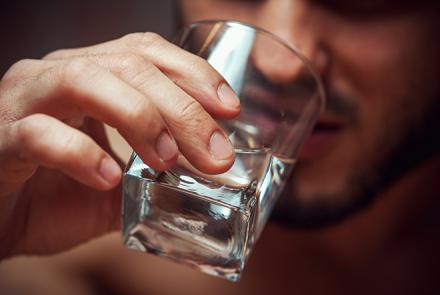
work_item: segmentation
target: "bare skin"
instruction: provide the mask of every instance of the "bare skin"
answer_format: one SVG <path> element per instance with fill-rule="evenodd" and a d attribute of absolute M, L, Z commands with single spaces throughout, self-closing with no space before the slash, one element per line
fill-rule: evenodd
<path fill-rule="evenodd" d="M 176 47 L 154 33 L 140 33 L 126 36 L 117 40 L 85 48 L 56 51 L 39 60 L 23 60 L 15 64 L 2 78 L 0 86 L 0 187 L 0 207 L 1 257 L 22 254 L 49 254 L 74 246 L 118 227 L 119 215 L 121 168 L 107 142 L 102 122 L 117 128 L 139 155 L 154 168 L 163 170 L 172 165 L 180 152 L 196 167 L 208 173 L 219 173 L 230 167 L 234 156 L 231 146 L 212 117 L 231 118 L 239 113 L 239 103 L 234 94 L 221 98 L 216 90 L 224 84 L 223 78 L 203 60 Z M 205 124 L 203 129 L 198 128 L 201 121 Z"/>
<path fill-rule="evenodd" d="M 371 199 L 408 169 L 421 163 L 426 156 L 420 149 L 429 146 L 427 156 L 438 151 L 438 143 L 418 144 L 436 136 L 435 126 L 439 124 L 436 113 L 439 109 L 438 96 L 440 92 L 438 85 L 440 44 L 437 40 L 440 33 L 436 5 L 422 0 L 419 4 L 401 5 L 392 0 L 368 2 L 304 0 L 255 0 L 247 1 L 203 0 L 181 1 L 184 21 L 189 22 L 201 19 L 236 19 L 254 24 L 273 32 L 298 47 L 313 63 L 323 79 L 328 95 L 328 107 L 320 119 L 314 132 L 299 156 L 299 161 L 283 202 L 284 215 L 296 216 L 297 223 L 315 223 L 321 216 L 324 221 L 332 212 L 336 215 L 351 213 L 358 202 Z M 261 70 L 266 73 L 287 72 L 283 67 L 272 63 L 264 63 Z"/>
<path fill-rule="evenodd" d="M 368 185 L 379 191 L 372 194 L 375 200 L 371 206 L 331 226 L 312 231 L 298 228 L 304 219 L 291 222 L 296 228 L 278 228 L 272 225 L 268 227 L 251 258 L 241 282 L 234 285 L 150 256 L 123 250 L 117 237 L 90 245 L 88 251 L 83 248 L 73 253 L 54 259 L 68 275 L 79 274 L 86 282 L 92 278 L 95 283 L 116 293 L 135 294 L 149 291 L 153 294 L 265 294 L 269 293 L 294 294 L 389 294 L 436 294 L 439 287 L 436 276 L 439 271 L 438 246 L 439 208 L 437 185 L 440 162 L 435 145 L 426 156 L 416 148 L 403 150 L 403 155 L 412 155 L 416 163 L 405 167 L 400 167 L 401 161 L 390 156 L 400 150 L 408 137 L 415 137 L 409 130 L 414 127 L 418 134 L 425 135 L 416 147 L 429 146 L 423 139 L 432 136 L 432 130 L 438 130 L 437 125 L 424 126 L 430 110 L 437 108 L 438 92 L 438 25 L 435 9 L 419 9 L 417 5 L 406 9 L 395 9 L 396 1 L 374 1 L 378 6 L 352 1 L 308 1 L 268 0 L 262 1 L 190 0 L 181 2 L 185 22 L 205 18 L 233 18 L 259 25 L 298 45 L 317 67 L 326 83 L 327 89 L 339 94 L 333 96 L 332 100 L 346 103 L 354 108 L 340 112 L 330 107 L 327 113 L 339 126 L 322 148 L 303 155 L 292 179 L 292 187 L 286 192 L 284 209 L 301 208 L 307 218 L 317 212 L 311 204 L 323 201 L 332 208 L 338 208 L 337 204 L 350 204 L 361 196 L 356 188 L 365 183 L 352 180 L 368 180 Z M 389 165 L 400 168 L 392 181 L 378 184 L 374 177 L 388 176 Z M 290 202 L 293 195 L 298 201 L 293 207 Z"/>

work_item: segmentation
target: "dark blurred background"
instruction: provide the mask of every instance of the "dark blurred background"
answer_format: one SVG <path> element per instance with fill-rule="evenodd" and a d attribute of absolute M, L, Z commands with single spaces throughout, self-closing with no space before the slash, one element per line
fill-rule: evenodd
<path fill-rule="evenodd" d="M 99 0 L 93 1 L 53 0 L 26 1 L 22 0 L 0 0 L 0 33 L 1 39 L 0 44 L 0 77 L 17 60 L 25 58 L 39 58 L 47 53 L 56 49 L 85 46 L 117 38 L 131 32 L 150 31 L 156 32 L 168 38 L 172 35 L 174 28 L 175 11 L 173 0 Z"/>

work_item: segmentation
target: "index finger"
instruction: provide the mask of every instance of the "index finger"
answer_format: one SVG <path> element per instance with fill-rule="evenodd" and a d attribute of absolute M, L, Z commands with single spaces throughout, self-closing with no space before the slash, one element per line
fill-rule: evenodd
<path fill-rule="evenodd" d="M 184 50 L 166 40 L 159 35 L 146 32 L 148 33 L 136 33 L 127 35 L 122 38 L 83 48 L 67 49 L 56 51 L 46 56 L 45 59 L 62 59 L 77 56 L 102 55 L 121 53 L 133 53 L 144 58 L 149 62 L 154 64 L 158 68 L 176 84 L 201 104 L 212 116 L 220 118 L 232 118 L 238 115 L 240 110 L 240 100 L 225 80 L 207 61 L 200 57 Z"/>

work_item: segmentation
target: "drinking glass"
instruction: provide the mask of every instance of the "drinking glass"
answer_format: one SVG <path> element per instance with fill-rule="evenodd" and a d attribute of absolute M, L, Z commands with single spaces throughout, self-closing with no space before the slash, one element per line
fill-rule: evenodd
<path fill-rule="evenodd" d="M 154 170 L 133 153 L 124 173 L 123 182 L 122 235 L 126 247 L 167 257 L 175 261 L 195 267 L 204 272 L 234 281 L 239 279 L 249 255 L 262 231 L 295 163 L 298 150 L 311 130 L 324 105 L 324 93 L 322 85 L 309 62 L 297 49 L 267 31 L 236 21 L 203 21 L 187 25 L 177 36 L 176 42 L 180 47 L 204 58 L 222 75 L 240 98 L 241 110 L 239 116 L 231 120 L 218 120 L 219 125 L 224 129 L 235 149 L 235 162 L 227 172 L 216 175 L 207 175 L 194 168 L 182 155 L 171 169 L 162 172 Z"/>

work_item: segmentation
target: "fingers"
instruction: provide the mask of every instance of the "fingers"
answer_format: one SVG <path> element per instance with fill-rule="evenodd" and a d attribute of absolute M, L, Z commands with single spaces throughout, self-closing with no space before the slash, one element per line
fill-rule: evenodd
<path fill-rule="evenodd" d="M 85 58 L 77 58 L 66 61 L 49 62 L 33 61 L 46 68 L 44 72 L 24 83 L 18 96 L 26 99 L 26 103 L 17 105 L 25 105 L 27 109 L 15 111 L 21 111 L 21 118 L 34 113 L 45 113 L 64 120 L 73 116 L 78 116 L 82 113 L 117 128 L 130 144 L 149 165 L 156 169 L 161 170 L 167 169 L 174 161 L 177 156 L 177 146 L 166 125 L 155 105 L 141 93 L 108 71 L 102 68 Z"/>
<path fill-rule="evenodd" d="M 26 93 L 37 98 L 55 96 L 69 97 L 74 107 L 66 112 L 76 111 L 85 113 L 118 129 L 144 161 L 157 170 L 164 170 L 170 167 L 177 157 L 178 150 L 197 168 L 206 173 L 220 173 L 228 169 L 233 163 L 234 153 L 231 145 L 224 133 L 212 118 L 231 118 L 239 114 L 239 102 L 237 97 L 224 80 L 205 60 L 181 49 L 155 34 L 147 33 L 129 35 L 117 40 L 86 48 L 57 51 L 45 57 L 54 64 L 65 63 L 64 67 L 54 66 L 38 77 L 36 85 L 41 85 L 43 79 L 47 86 L 34 89 L 27 86 L 31 93 Z M 55 115 L 61 111 L 57 108 L 49 115 Z M 36 107 L 29 113 L 36 113 Z M 43 110 L 48 110 L 47 103 Z M 47 93 L 41 93 L 42 88 Z M 59 84 L 65 88 L 60 89 Z"/>
<path fill-rule="evenodd" d="M 179 149 L 195 167 L 206 173 L 220 173 L 228 169 L 233 164 L 234 154 L 231 145 L 222 131 L 200 104 L 173 83 L 153 65 L 145 62 L 136 75 L 131 76 L 120 70 L 120 76 L 125 77 L 131 84 L 125 82 L 106 69 L 97 65 L 88 58 L 74 58 L 66 61 L 34 61 L 34 63 L 43 63 L 46 71 L 35 70 L 39 75 L 23 83 L 22 91 L 15 91 L 18 97 L 27 99 L 25 103 L 16 103 L 15 105 L 25 105 L 27 109 L 21 110 L 20 118 L 39 112 L 54 116 L 62 120 L 83 113 L 117 128 L 143 160 L 156 170 L 167 170 L 176 159 Z M 28 64 L 28 69 L 39 66 Z M 131 85 L 136 84 L 140 91 Z"/>
<path fill-rule="evenodd" d="M 3 178 L 7 177 L 7 171 L 4 171 L 5 167 L 17 166 L 34 166 L 39 165 L 60 170 L 74 179 L 82 183 L 102 190 L 111 188 L 118 184 L 121 177 L 121 171 L 119 165 L 100 147 L 89 137 L 78 130 L 66 125 L 53 117 L 41 114 L 35 114 L 9 124 L 8 131 L 8 143 L 1 146 L 2 151 L 0 151 L 1 158 L 0 161 L 4 163 L 8 162 L 8 165 L 2 167 Z M 11 178 L 16 175 L 10 174 Z"/>
<path fill-rule="evenodd" d="M 113 54 L 115 55 L 89 57 L 96 63 L 107 68 L 145 95 L 155 105 L 178 144 L 180 150 L 194 166 L 208 173 L 217 173 L 221 172 L 232 163 L 234 154 L 230 143 L 223 131 L 200 104 L 166 77 L 160 70 L 137 55 L 129 54 Z"/>
<path fill-rule="evenodd" d="M 63 50 L 57 51 L 45 57 L 47 59 L 62 59 L 77 56 L 99 56 L 112 54 L 133 55 L 140 57 L 153 64 L 177 85 L 201 104 L 212 116 L 220 118 L 232 118 L 238 115 L 239 111 L 239 99 L 228 85 L 220 74 L 204 59 L 188 52 L 167 41 L 157 34 L 151 33 L 135 33 L 116 40 L 84 48 Z M 126 61 L 130 67 L 126 67 L 126 71 L 134 71 L 129 57 Z"/>

